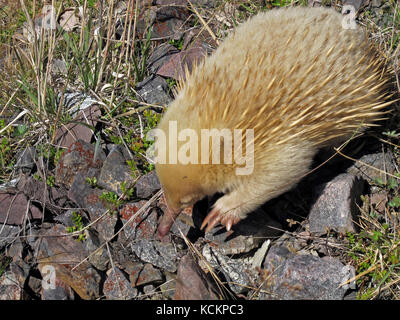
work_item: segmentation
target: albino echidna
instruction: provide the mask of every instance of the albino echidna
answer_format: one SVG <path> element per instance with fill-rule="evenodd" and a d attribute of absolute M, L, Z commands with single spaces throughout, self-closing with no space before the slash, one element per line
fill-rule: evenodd
<path fill-rule="evenodd" d="M 164 132 L 164 139 L 157 137 L 155 148 L 157 158 L 156 171 L 164 190 L 168 208 L 159 225 L 158 233 L 161 238 L 166 235 L 180 211 L 206 196 L 221 192 L 225 194 L 215 204 L 203 223 L 202 228 L 208 224 L 207 231 L 218 223 L 225 225 L 228 230 L 237 222 L 259 206 L 293 187 L 307 172 L 318 149 L 349 138 L 355 133 L 385 117 L 383 109 L 391 103 L 387 85 L 389 80 L 386 64 L 360 28 L 347 28 L 343 16 L 332 9 L 324 8 L 303 8 L 297 7 L 269 11 L 255 16 L 235 29 L 211 56 L 207 57 L 186 77 L 186 81 L 178 90 L 176 98 L 169 106 L 158 127 L 158 132 Z M 241 135 L 237 135 L 235 129 L 242 129 Z M 233 143 L 238 136 L 239 142 Z M 216 137 L 214 142 L 210 136 Z"/>

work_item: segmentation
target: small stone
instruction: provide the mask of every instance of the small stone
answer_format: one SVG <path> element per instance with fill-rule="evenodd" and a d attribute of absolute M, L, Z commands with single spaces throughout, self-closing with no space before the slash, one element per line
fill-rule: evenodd
<path fill-rule="evenodd" d="M 89 257 L 88 260 L 94 267 L 101 271 L 105 271 L 108 269 L 110 262 L 110 258 L 108 252 L 107 247 L 103 245 L 104 241 L 96 231 L 92 229 L 88 229 L 86 233 L 86 239 L 83 243 Z"/>
<path fill-rule="evenodd" d="M 149 69 L 151 73 L 156 73 L 161 66 L 167 61 L 169 60 L 171 55 L 179 52 L 180 51 L 173 46 L 167 43 L 163 43 L 157 47 L 149 57 L 147 60 L 147 66 Z"/>
<path fill-rule="evenodd" d="M 20 193 L 17 194 L 3 193 L 0 192 L 0 223 L 10 225 L 23 225 L 27 219 L 31 220 L 38 220 L 43 218 L 43 214 L 41 210 L 40 210 L 30 202 L 24 194 Z"/>
<path fill-rule="evenodd" d="M 78 172 L 73 182 L 68 194 L 69 198 L 79 205 L 79 207 L 83 208 L 88 211 L 90 217 L 90 221 L 98 220 L 93 226 L 106 241 L 114 237 L 116 224 L 118 219 L 116 214 L 110 211 L 112 208 L 112 204 L 107 204 L 104 200 L 100 199 L 105 191 L 98 189 L 93 189 L 86 181 L 85 176 Z"/>
<path fill-rule="evenodd" d="M 67 285 L 56 277 L 53 286 L 45 286 L 45 288 L 42 287 L 41 294 L 42 300 L 73 300 L 75 299 L 74 294 L 74 292 L 71 287 Z"/>
<path fill-rule="evenodd" d="M 137 290 L 133 288 L 122 271 L 116 267 L 111 269 L 107 278 L 105 282 L 104 281 L 103 291 L 107 299 L 114 300 L 129 300 L 134 299 L 137 295 Z"/>
<path fill-rule="evenodd" d="M 309 300 L 342 300 L 348 288 L 340 285 L 354 275 L 354 267 L 343 265 L 339 260 L 332 258 L 327 259 L 305 254 L 301 255 L 292 253 L 286 248 L 279 246 L 273 246 L 268 253 L 264 263 L 264 269 L 265 279 L 262 279 L 263 287 L 268 294 L 262 294 L 260 298 L 269 299 L 296 300 L 306 299 Z"/>
<path fill-rule="evenodd" d="M 12 226 L 0 224 L 0 250 L 4 247 L 13 242 L 14 242 L 18 235 L 21 231 L 21 227 L 17 226 Z"/>
<path fill-rule="evenodd" d="M 70 188 L 78 171 L 82 174 L 87 174 L 90 168 L 99 169 L 101 168 L 106 157 L 103 151 L 100 148 L 96 153 L 96 148 L 95 146 L 84 141 L 78 140 L 71 145 L 68 150 L 63 153 L 58 162 L 56 168 L 55 181 L 57 184 L 64 185 Z M 91 176 L 88 174 L 88 177 L 93 177 Z M 96 155 L 96 160 L 95 157 L 95 153 Z"/>
<path fill-rule="evenodd" d="M 130 283 L 131 283 L 132 287 L 135 287 L 136 285 L 137 280 L 142 269 L 143 269 L 143 265 L 141 262 L 133 261 L 127 261 L 129 262 L 125 265 L 123 266 L 125 267 L 124 271 L 128 274 Z"/>
<path fill-rule="evenodd" d="M 49 270 L 54 270 L 57 278 L 70 287 L 83 299 L 96 299 L 100 297 L 100 285 L 102 278 L 100 273 L 92 267 L 90 263 L 85 260 L 88 255 L 83 243 L 66 234 L 65 226 L 55 225 L 53 227 L 45 231 L 34 246 L 39 264 L 38 268 L 41 273 L 43 278 L 47 278 Z"/>
<path fill-rule="evenodd" d="M 161 273 L 158 269 L 154 268 L 151 264 L 147 263 L 148 264 L 145 264 L 142 270 L 141 270 L 136 282 L 136 286 L 143 285 L 152 284 L 156 284 L 162 282 L 163 278 Z"/>
<path fill-rule="evenodd" d="M 164 283 L 160 285 L 160 290 L 164 298 L 164 299 L 168 299 L 170 300 L 174 298 L 176 287 L 176 280 L 177 276 L 175 274 L 168 272 L 164 272 L 166 279 Z"/>
<path fill-rule="evenodd" d="M 22 300 L 23 292 L 23 288 L 19 285 L 18 281 L 15 276 L 11 271 L 5 271 L 0 278 L 0 300 Z"/>
<path fill-rule="evenodd" d="M 46 182 L 37 180 L 32 176 L 22 176 L 17 185 L 18 190 L 25 194 L 31 201 L 38 202 L 44 207 L 49 210 L 56 214 L 63 211 L 62 209 L 67 203 L 68 199 L 66 190 L 63 188 L 53 187 L 49 187 Z"/>
<path fill-rule="evenodd" d="M 14 168 L 19 169 L 24 173 L 30 173 L 31 171 L 35 166 L 36 153 L 36 149 L 33 147 L 30 147 L 26 148 L 16 156 L 17 159 Z"/>
<path fill-rule="evenodd" d="M 150 297 L 148 298 L 154 298 L 152 297 L 156 294 L 155 290 L 155 287 L 153 285 L 149 284 L 150 285 L 145 285 L 143 288 L 143 293 L 148 296 Z"/>
<path fill-rule="evenodd" d="M 348 169 L 347 172 L 362 178 L 369 182 L 373 182 L 374 180 L 378 178 L 385 182 L 386 177 L 387 177 L 386 173 L 394 174 L 396 172 L 396 162 L 391 151 L 386 151 L 385 153 L 381 152 L 382 153 L 368 154 L 363 156 Z"/>
<path fill-rule="evenodd" d="M 177 257 L 175 247 L 170 243 L 162 243 L 158 241 L 152 240 L 143 239 L 139 239 L 131 243 L 131 247 L 133 252 L 138 256 L 141 261 L 147 262 L 159 268 L 164 269 L 170 272 L 176 272 L 176 263 Z"/>
<path fill-rule="evenodd" d="M 75 225 L 74 221 L 73 220 L 74 215 L 78 214 L 82 217 L 86 216 L 85 215 L 81 209 L 72 210 L 71 209 L 61 214 L 56 216 L 53 220 L 63 224 L 64 226 L 69 227 L 74 227 Z M 84 223 L 85 222 L 85 218 L 83 218 Z"/>
<path fill-rule="evenodd" d="M 94 104 L 85 109 L 78 111 L 72 121 L 64 126 L 59 127 L 56 132 L 55 143 L 58 147 L 67 148 L 71 146 L 71 144 L 78 140 L 88 143 L 92 140 L 93 134 L 93 129 L 96 125 L 101 116 L 101 111 L 98 105 Z"/>
<path fill-rule="evenodd" d="M 210 263 L 212 267 L 222 272 L 227 280 L 227 284 L 231 290 L 237 294 L 243 293 L 247 290 L 246 285 L 251 282 L 251 278 L 257 279 L 256 272 L 252 268 L 252 260 L 246 257 L 240 258 L 232 258 L 219 252 L 218 248 L 215 248 L 211 245 L 207 244 L 202 249 L 202 254 L 206 260 Z"/>
<path fill-rule="evenodd" d="M 161 185 L 159 181 L 155 171 L 153 171 L 138 179 L 136 183 L 136 194 L 138 198 L 149 198 L 153 195 L 160 189 L 161 189 Z"/>
<path fill-rule="evenodd" d="M 318 197 L 311 209 L 309 217 L 310 232 L 315 233 L 325 233 L 330 229 L 334 230 L 341 233 L 350 232 L 356 232 L 356 227 L 353 222 L 358 213 L 357 203 L 363 190 L 364 185 L 364 181 L 351 174 L 342 174 L 320 188 Z"/>
<path fill-rule="evenodd" d="M 120 148 L 114 148 L 110 153 L 105 160 L 101 169 L 98 181 L 98 185 L 106 189 L 115 192 L 119 196 L 123 195 L 122 185 L 125 184 L 126 189 L 133 184 L 134 180 L 130 167 L 127 165 L 126 160 Z"/>
<path fill-rule="evenodd" d="M 147 103 L 155 105 L 164 106 L 169 104 L 172 100 L 172 99 L 168 92 L 168 85 L 166 81 L 160 76 L 152 75 L 136 85 L 136 90 L 139 96 Z"/>
<path fill-rule="evenodd" d="M 131 240 L 138 239 L 153 239 L 157 229 L 157 222 L 158 216 L 156 210 L 149 208 L 144 211 L 140 214 L 134 218 L 132 218 L 137 212 L 141 207 L 147 203 L 147 201 L 140 201 L 138 202 L 125 204 L 120 212 L 121 216 L 121 220 L 124 226 L 123 232 L 127 238 Z"/>
<path fill-rule="evenodd" d="M 193 259 L 189 255 L 185 255 L 181 260 L 179 264 L 176 282 L 176 287 L 175 291 L 174 300 L 219 300 L 220 298 L 219 290 L 213 280 L 210 279 Z"/>
<path fill-rule="evenodd" d="M 159 68 L 156 75 L 177 79 L 175 80 L 185 79 L 185 68 L 187 67 L 190 72 L 196 64 L 200 63 L 207 53 L 206 50 L 201 47 L 191 47 L 178 53 L 171 55 L 170 59 Z"/>

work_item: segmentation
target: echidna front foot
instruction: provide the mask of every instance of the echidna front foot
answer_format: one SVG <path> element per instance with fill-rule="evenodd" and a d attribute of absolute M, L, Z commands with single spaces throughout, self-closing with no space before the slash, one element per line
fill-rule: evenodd
<path fill-rule="evenodd" d="M 223 210 L 217 206 L 215 206 L 212 210 L 207 216 L 204 220 L 201 226 L 201 230 L 202 229 L 207 225 L 205 232 L 209 232 L 215 226 L 219 223 L 220 223 L 226 227 L 227 231 L 230 231 L 233 225 L 239 222 L 240 220 L 239 216 L 237 214 L 234 209 L 227 211 Z"/>

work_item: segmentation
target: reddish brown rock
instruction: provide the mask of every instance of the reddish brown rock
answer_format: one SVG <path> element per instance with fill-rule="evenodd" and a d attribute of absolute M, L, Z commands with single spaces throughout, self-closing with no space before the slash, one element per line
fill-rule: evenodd
<path fill-rule="evenodd" d="M 25 221 L 29 220 L 42 219 L 43 215 L 42 211 L 28 201 L 28 198 L 24 194 L 20 193 L 16 194 L 4 193 L 0 193 L 0 223 L 4 224 L 13 225 L 22 225 Z"/>
<path fill-rule="evenodd" d="M 156 210 L 149 208 L 134 218 L 132 218 L 137 212 L 141 207 L 147 203 L 147 201 L 141 201 L 133 203 L 129 203 L 125 205 L 120 212 L 121 216 L 121 220 L 125 226 L 123 231 L 126 237 L 132 239 L 153 239 L 157 229 L 157 222 L 158 216 Z"/>
<path fill-rule="evenodd" d="M 83 299 L 96 299 L 100 297 L 100 291 L 101 275 L 85 260 L 89 254 L 85 249 L 83 243 L 78 241 L 66 233 L 65 226 L 56 225 L 45 232 L 38 240 L 36 249 L 39 266 L 38 267 L 40 271 L 47 270 L 42 267 L 53 267 L 55 270 L 55 277 L 70 287 Z M 47 276 L 45 271 L 41 276 Z"/>
<path fill-rule="evenodd" d="M 55 144 L 61 147 L 67 148 L 71 146 L 71 144 L 78 140 L 84 141 L 88 143 L 90 142 L 93 135 L 93 131 L 90 127 L 94 128 L 96 126 L 97 122 L 101 115 L 101 112 L 98 105 L 93 105 L 83 110 L 78 111 L 78 114 L 71 122 L 64 126 L 60 127 L 57 131 L 55 140 Z"/>
<path fill-rule="evenodd" d="M 109 274 L 105 282 L 104 281 L 103 291 L 107 299 L 114 300 L 129 300 L 135 298 L 137 295 L 137 290 L 133 288 L 122 271 L 118 268 L 114 268 L 109 271 Z"/>
<path fill-rule="evenodd" d="M 55 181 L 57 184 L 64 185 L 70 188 L 77 172 L 80 172 L 84 174 L 88 174 L 88 177 L 92 177 L 92 173 L 88 172 L 91 169 L 96 169 L 92 172 L 97 172 L 102 166 L 105 159 L 105 153 L 99 148 L 96 153 L 95 146 L 80 140 L 78 140 L 71 145 L 63 154 L 58 161 L 56 169 Z M 95 159 L 95 152 L 97 157 Z"/>
<path fill-rule="evenodd" d="M 220 297 L 219 292 L 214 282 L 205 274 L 194 260 L 188 255 L 187 255 L 182 258 L 178 267 L 178 275 L 176 281 L 176 289 L 175 293 L 174 300 L 218 300 Z"/>

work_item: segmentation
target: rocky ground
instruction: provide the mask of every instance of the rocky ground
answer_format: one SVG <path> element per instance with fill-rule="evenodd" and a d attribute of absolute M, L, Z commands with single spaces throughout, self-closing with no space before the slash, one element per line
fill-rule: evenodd
<path fill-rule="evenodd" d="M 105 125 L 101 118 L 105 111 L 95 95 L 76 91 L 58 95 L 58 102 L 69 107 L 74 121 L 58 129 L 53 143 L 64 149 L 53 168 L 47 168 L 43 157 L 35 147 L 27 147 L 16 154 L 13 179 L 0 186 L 0 243 L 1 255 L 0 299 L 155 299 L 219 299 L 223 298 L 256 299 L 354 299 L 360 289 L 354 264 L 347 254 L 350 234 L 358 233 L 363 224 L 358 220 L 364 211 L 388 216 L 389 229 L 399 223 L 398 217 L 387 212 L 388 192 L 377 186 L 376 181 L 386 181 L 398 172 L 396 151 L 372 138 L 357 139 L 342 150 L 347 157 L 338 155 L 320 167 L 332 154 L 325 149 L 316 157 L 313 171 L 293 190 L 269 202 L 228 231 L 218 226 L 206 235 L 198 228 L 219 195 L 201 201 L 181 215 L 171 230 L 168 241 L 159 241 L 156 237 L 158 222 L 166 207 L 155 171 L 137 173 L 135 154 L 126 146 L 102 139 L 93 129 Z M 179 80 L 186 65 L 190 68 L 195 61 L 212 52 L 218 41 L 198 26 L 181 29 L 189 15 L 186 1 L 173 0 L 168 1 L 156 0 L 149 6 L 143 5 L 136 28 L 138 36 L 144 33 L 150 16 L 152 28 L 151 38 L 158 42 L 146 61 L 147 76 L 134 88 L 146 106 L 166 106 L 174 98 L 170 88 L 170 80 Z M 192 1 L 197 6 L 213 8 L 213 1 Z M 52 61 L 60 73 L 65 72 L 65 61 Z M 121 13 L 125 10 L 124 2 L 120 2 Z M 152 111 L 160 113 L 162 109 L 154 107 Z M 383 3 L 373 3 L 378 9 Z"/>

